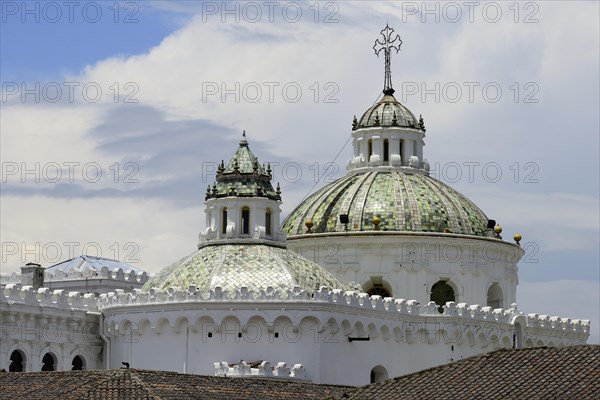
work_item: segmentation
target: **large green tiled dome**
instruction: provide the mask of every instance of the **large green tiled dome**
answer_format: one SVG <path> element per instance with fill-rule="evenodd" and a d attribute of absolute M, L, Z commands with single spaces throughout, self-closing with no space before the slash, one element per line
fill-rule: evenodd
<path fill-rule="evenodd" d="M 290 250 L 282 247 L 259 244 L 237 243 L 205 246 L 165 268 L 147 281 L 142 290 L 147 291 L 153 288 L 166 289 L 170 287 L 188 288 L 191 284 L 203 291 L 220 287 L 228 291 L 230 295 L 243 287 L 247 288 L 256 292 L 271 287 L 280 290 L 287 290 L 297 286 L 310 293 L 322 286 L 347 290 L 351 289 L 349 284 L 340 282 L 328 272 L 315 263 Z"/>
<path fill-rule="evenodd" d="M 284 221 L 282 229 L 288 236 L 306 234 L 305 222 L 310 219 L 314 224 L 312 233 L 341 232 L 345 230 L 339 219 L 340 214 L 348 214 L 349 222 L 347 226 L 348 231 L 360 231 L 373 230 L 373 218 L 377 216 L 381 219 L 379 230 L 386 231 L 431 232 L 450 232 L 460 234 L 493 237 L 492 231 L 487 228 L 488 218 L 480 209 L 463 195 L 442 182 L 423 174 L 417 173 L 412 174 L 401 171 L 374 169 L 352 173 L 327 185 L 303 201 Z"/>

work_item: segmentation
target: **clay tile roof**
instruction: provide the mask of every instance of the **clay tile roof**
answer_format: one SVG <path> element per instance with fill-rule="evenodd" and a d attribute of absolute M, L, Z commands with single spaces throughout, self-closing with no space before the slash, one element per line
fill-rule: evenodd
<path fill-rule="evenodd" d="M 458 361 L 453 363 L 355 389 L 333 398 L 369 400 L 371 399 L 418 400 L 442 399 L 447 400 L 484 399 L 488 400 L 553 399 L 600 399 L 600 345 L 583 345 L 558 348 L 548 348 L 544 347 L 513 350 L 502 350 Z"/>
<path fill-rule="evenodd" d="M 321 385 L 308 382 L 271 379 L 214 377 L 171 372 L 128 369 L 113 369 L 107 370 L 69 371 L 51 372 L 27 372 L 23 373 L 9 372 L 0 372 L 0 399 L 60 399 L 105 400 L 122 399 L 133 400 L 204 399 L 250 400 L 255 399 L 269 400 L 273 399 L 300 400 L 320 399 L 340 395 L 350 387 L 330 385 Z"/>
<path fill-rule="evenodd" d="M 458 400 L 477 399 L 495 400 L 538 399 L 575 399 L 580 400 L 600 398 L 600 345 L 585 345 L 560 348 L 537 348 L 514 350 L 501 350 L 397 378 L 358 388 L 330 385 L 321 385 L 308 382 L 249 378 L 228 378 L 183 374 L 171 372 L 125 369 L 81 371 L 14 373 L 0 372 L 0 399 L 133 399 L 212 399 L 261 400 L 284 399 L 358 399 L 362 400 L 377 399 L 411 400 L 430 399 Z"/>

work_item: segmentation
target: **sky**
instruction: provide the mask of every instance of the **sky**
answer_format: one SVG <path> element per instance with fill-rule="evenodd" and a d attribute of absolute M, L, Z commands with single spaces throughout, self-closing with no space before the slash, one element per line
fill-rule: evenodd
<path fill-rule="evenodd" d="M 194 250 L 204 225 L 203 199 L 207 184 L 212 184 L 217 163 L 232 157 L 243 130 L 260 161 L 272 163 L 275 181 L 281 182 L 284 217 L 309 193 L 343 175 L 351 153 L 351 123 L 378 99 L 383 85 L 383 60 L 375 55 L 371 46 L 387 22 L 403 40 L 401 51 L 392 56 L 392 76 L 397 99 L 423 118 L 427 127 L 425 155 L 432 167 L 432 175 L 462 192 L 502 226 L 506 241 L 519 231 L 526 254 L 519 264 L 518 304 L 524 312 L 592 320 L 590 343 L 600 343 L 599 80 L 599 3 L 586 1 L 524 2 L 204 2 L 191 1 L 1 2 L 0 42 L 0 153 L 2 169 L 0 203 L 1 273 L 12 273 L 28 261 L 48 266 L 84 253 L 116 258 L 153 273 Z"/>

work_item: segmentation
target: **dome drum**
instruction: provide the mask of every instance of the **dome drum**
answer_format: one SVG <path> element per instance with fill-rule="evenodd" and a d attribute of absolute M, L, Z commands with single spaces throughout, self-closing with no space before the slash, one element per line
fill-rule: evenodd
<path fill-rule="evenodd" d="M 423 132 L 414 129 L 396 128 L 367 128 L 357 130 L 352 132 L 353 142 L 353 157 L 349 162 L 347 168 L 349 170 L 367 167 L 393 167 L 399 169 L 404 169 L 411 173 L 429 173 L 429 165 L 428 161 L 423 159 L 424 136 Z"/>
<path fill-rule="evenodd" d="M 285 242 L 285 234 L 279 229 L 280 223 L 280 211 L 281 201 L 258 197 L 225 197 L 223 198 L 215 198 L 207 200 L 205 209 L 206 219 L 206 229 L 200 236 L 199 246 L 211 241 L 220 240 L 228 240 L 239 238 L 266 239 L 281 242 Z"/>

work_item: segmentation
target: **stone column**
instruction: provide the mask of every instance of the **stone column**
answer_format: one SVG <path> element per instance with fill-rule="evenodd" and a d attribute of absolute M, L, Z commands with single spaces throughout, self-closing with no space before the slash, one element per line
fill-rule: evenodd
<path fill-rule="evenodd" d="M 403 164 L 407 164 L 413 151 L 413 140 L 411 139 L 404 139 L 403 147 L 403 151 L 402 158 Z"/>
<path fill-rule="evenodd" d="M 357 139 L 358 140 L 359 150 L 359 154 L 364 161 L 362 162 L 368 162 L 368 156 L 367 151 L 368 151 L 367 147 L 367 143 L 366 138 L 362 137 Z"/>

